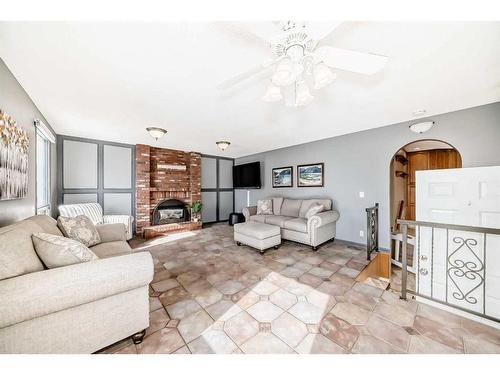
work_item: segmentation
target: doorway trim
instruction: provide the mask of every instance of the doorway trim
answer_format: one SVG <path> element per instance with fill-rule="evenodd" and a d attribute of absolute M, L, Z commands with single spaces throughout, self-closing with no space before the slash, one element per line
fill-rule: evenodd
<path fill-rule="evenodd" d="M 389 160 L 389 184 L 388 195 L 389 193 L 388 202 L 388 213 L 389 211 L 388 219 L 389 223 L 388 227 L 389 231 L 389 249 L 391 256 L 391 261 L 394 265 L 394 259 L 392 259 L 392 233 L 391 229 L 393 220 L 392 206 L 392 202 L 391 198 L 392 192 L 392 182 L 391 165 L 393 160 L 398 152 L 408 146 L 414 143 L 425 141 L 431 141 L 440 142 L 448 145 L 458 153 L 459 158 L 460 168 L 463 168 L 462 157 L 460 151 L 452 144 L 446 141 L 440 139 L 430 138 L 424 138 L 411 141 L 399 147 L 393 151 Z"/>

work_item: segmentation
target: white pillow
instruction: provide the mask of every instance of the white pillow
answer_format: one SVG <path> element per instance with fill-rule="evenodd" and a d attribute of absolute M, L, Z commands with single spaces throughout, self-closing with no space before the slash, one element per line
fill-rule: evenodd
<path fill-rule="evenodd" d="M 47 268 L 55 268 L 73 264 L 86 262 L 99 259 L 93 252 L 80 242 L 72 239 L 56 235 L 45 233 L 32 233 L 32 238 L 35 250 L 38 255 Z"/>
<path fill-rule="evenodd" d="M 313 204 L 309 209 L 305 215 L 306 219 L 308 219 L 324 210 L 324 206 L 320 204 Z"/>
<path fill-rule="evenodd" d="M 258 200 L 257 205 L 257 215 L 272 215 L 273 213 L 273 208 L 272 199 L 268 199 L 264 200 Z"/>

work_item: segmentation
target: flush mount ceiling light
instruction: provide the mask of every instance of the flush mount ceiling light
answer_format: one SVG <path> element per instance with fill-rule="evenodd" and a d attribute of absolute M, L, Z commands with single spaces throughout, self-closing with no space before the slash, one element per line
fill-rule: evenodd
<path fill-rule="evenodd" d="M 282 92 L 288 96 L 295 92 L 295 98 L 291 100 L 285 100 L 285 103 L 295 102 L 295 106 L 302 106 L 311 102 L 313 98 L 308 89 L 301 87 L 308 84 L 318 90 L 327 86 L 335 80 L 336 75 L 330 68 L 339 69 L 366 75 L 375 74 L 382 70 L 389 59 L 385 56 L 337 48 L 325 45 L 318 46 L 320 42 L 334 31 L 343 22 L 334 22 L 330 23 L 294 21 L 264 23 L 253 30 L 249 30 L 254 26 L 236 26 L 232 29 L 242 29 L 238 36 L 249 35 L 255 36 L 255 40 L 261 40 L 266 44 L 273 56 L 258 66 L 224 81 L 217 88 L 224 90 L 229 89 L 243 81 L 263 72 L 273 69 L 271 76 L 271 83 L 279 88 L 295 85 L 295 90 L 286 90 Z M 281 100 L 283 94 L 276 89 L 268 86 L 265 95 L 261 98 L 268 103 Z M 302 93 L 302 97 L 297 96 Z"/>
<path fill-rule="evenodd" d="M 230 143 L 229 141 L 217 141 L 216 144 L 219 148 L 220 149 L 223 151 L 227 149 L 229 147 Z"/>
<path fill-rule="evenodd" d="M 164 136 L 167 132 L 165 129 L 157 127 L 149 127 L 145 129 L 148 131 L 148 132 L 156 141 Z"/>
<path fill-rule="evenodd" d="M 435 123 L 434 121 L 427 121 L 423 122 L 415 123 L 409 126 L 410 130 L 416 133 L 421 134 L 426 132 L 432 128 Z"/>

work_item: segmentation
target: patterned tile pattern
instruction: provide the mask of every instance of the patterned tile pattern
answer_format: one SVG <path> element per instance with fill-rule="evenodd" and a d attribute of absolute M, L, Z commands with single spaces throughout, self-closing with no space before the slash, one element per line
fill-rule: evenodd
<path fill-rule="evenodd" d="M 414 301 L 401 301 L 395 292 L 356 282 L 355 278 L 366 264 L 364 250 L 338 242 L 325 244 L 315 253 L 307 246 L 287 241 L 277 250 L 272 249 L 261 255 L 255 250 L 245 246 L 237 247 L 232 240 L 232 228 L 221 223 L 196 232 L 179 234 L 176 238 L 162 237 L 147 241 L 133 239 L 132 246 L 138 249 L 150 251 L 154 259 L 155 277 L 150 289 L 150 327 L 141 345 L 134 345 L 129 338 L 104 349 L 102 353 L 302 353 L 500 353 L 500 331 Z"/>

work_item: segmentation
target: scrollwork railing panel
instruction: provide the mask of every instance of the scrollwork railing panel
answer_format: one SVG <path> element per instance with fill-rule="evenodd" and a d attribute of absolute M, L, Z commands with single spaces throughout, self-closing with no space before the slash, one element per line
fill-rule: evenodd
<path fill-rule="evenodd" d="M 453 235 L 448 243 L 450 248 L 447 260 L 447 276 L 454 290 L 450 290 L 448 298 L 452 297 L 456 302 L 467 305 L 469 308 L 473 308 L 480 303 L 485 298 L 480 292 L 482 291 L 481 287 L 485 281 L 485 267 L 483 250 L 484 244 L 473 236 Z M 454 301 L 448 301 L 453 303 Z"/>

